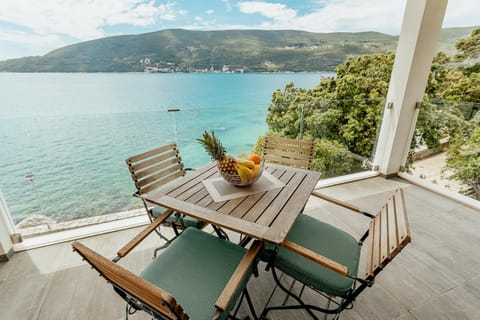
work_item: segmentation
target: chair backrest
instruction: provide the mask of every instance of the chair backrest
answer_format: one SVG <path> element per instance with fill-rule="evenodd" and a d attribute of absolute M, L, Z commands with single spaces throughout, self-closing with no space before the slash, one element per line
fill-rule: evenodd
<path fill-rule="evenodd" d="M 312 164 L 314 148 L 314 141 L 298 140 L 286 138 L 269 136 L 265 136 L 263 148 L 263 159 L 267 162 L 276 163 L 309 170 Z"/>
<path fill-rule="evenodd" d="M 139 195 L 149 192 L 181 176 L 185 176 L 185 170 L 176 144 L 170 144 L 136 155 L 128 158 L 126 161 Z"/>
<path fill-rule="evenodd" d="M 403 194 L 401 189 L 397 189 L 390 197 L 387 202 L 370 222 L 368 237 L 368 246 L 367 255 L 365 277 L 371 279 L 387 265 L 411 240 L 408 221 Z"/>
<path fill-rule="evenodd" d="M 166 319 L 189 319 L 188 315 L 184 312 L 182 307 L 178 304 L 173 296 L 164 290 L 141 278 L 111 261 L 80 243 L 75 241 L 72 245 L 74 250 L 79 253 L 82 257 L 108 281 L 112 284 L 116 291 L 128 302 L 136 307 L 144 310 L 151 314 L 153 312 L 158 319 L 160 314 Z"/>

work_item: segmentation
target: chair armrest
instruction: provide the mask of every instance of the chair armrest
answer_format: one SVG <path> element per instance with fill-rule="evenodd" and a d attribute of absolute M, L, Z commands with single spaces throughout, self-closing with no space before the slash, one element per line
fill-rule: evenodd
<path fill-rule="evenodd" d="M 289 240 L 285 240 L 282 244 L 283 247 L 302 256 L 311 260 L 323 266 L 344 276 L 348 276 L 348 268 L 345 266 L 337 262 L 317 253 Z"/>
<path fill-rule="evenodd" d="M 214 319 L 223 311 L 227 309 L 228 305 L 236 292 L 237 292 L 239 286 L 245 277 L 246 274 L 254 262 L 260 251 L 262 247 L 262 242 L 256 239 L 245 254 L 239 264 L 235 271 L 217 300 L 214 306 L 218 309 L 214 318 Z"/>
<path fill-rule="evenodd" d="M 375 216 L 369 213 L 360 210 L 360 208 L 345 202 L 325 195 L 315 190 L 310 194 L 317 197 L 332 203 L 336 204 L 352 211 L 354 211 L 362 214 L 370 218 L 374 218 Z"/>
<path fill-rule="evenodd" d="M 152 222 L 117 252 L 117 260 L 125 256 L 143 240 L 153 231 L 169 217 L 174 211 L 170 209 L 166 211 Z"/>
<path fill-rule="evenodd" d="M 183 315 L 183 310 L 177 303 L 174 297 L 167 292 L 116 264 L 80 243 L 76 241 L 72 243 L 73 250 L 80 254 L 83 258 L 107 280 L 115 286 L 126 292 L 142 302 L 147 304 L 156 311 L 162 314 L 168 319 L 177 319 L 177 315 L 171 313 L 174 312 Z"/>

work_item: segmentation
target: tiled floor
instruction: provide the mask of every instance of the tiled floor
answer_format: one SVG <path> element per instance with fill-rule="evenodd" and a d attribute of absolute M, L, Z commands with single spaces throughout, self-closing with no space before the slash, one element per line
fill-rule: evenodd
<path fill-rule="evenodd" d="M 322 189 L 325 194 L 350 202 L 368 211 L 376 211 L 387 198 L 391 190 L 402 186 L 405 195 L 412 235 L 412 242 L 378 277 L 373 287 L 366 290 L 356 301 L 353 308 L 342 314 L 341 319 L 480 319 L 479 305 L 480 301 L 480 264 L 480 212 L 453 201 L 400 180 L 386 180 L 382 178 L 374 178 Z M 0 263 L 0 319 L 125 319 L 124 302 L 114 294 L 110 286 L 72 252 L 69 242 L 18 253 L 8 263 Z M 342 228 L 357 237 L 364 231 L 368 223 L 366 218 L 318 199 L 311 199 L 306 208 L 306 213 Z M 136 228 L 79 240 L 107 257 L 114 257 L 117 250 L 141 229 Z M 159 244 L 158 238 L 154 233 L 137 248 L 119 263 L 134 272 L 138 272 L 151 259 L 152 249 Z M 261 264 L 259 278 L 252 278 L 249 286 L 257 311 L 263 307 L 273 287 L 271 275 L 263 271 Z M 310 319 L 301 311 L 271 312 L 268 319 Z M 307 300 L 318 304 L 318 296 L 309 291 L 304 294 Z M 149 319 L 146 315 L 137 313 L 130 319 Z M 276 292 L 273 298 L 274 302 L 282 301 L 284 297 Z M 247 309 L 242 307 L 241 314 L 245 315 Z"/>

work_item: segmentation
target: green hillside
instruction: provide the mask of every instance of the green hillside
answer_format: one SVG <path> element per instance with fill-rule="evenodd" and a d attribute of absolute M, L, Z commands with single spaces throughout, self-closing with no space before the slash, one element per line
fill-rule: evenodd
<path fill-rule="evenodd" d="M 140 72 L 146 70 L 157 72 L 204 72 L 210 70 L 221 70 L 225 66 L 231 71 L 257 72 L 272 71 L 331 71 L 348 56 L 395 51 L 398 37 L 376 32 L 346 33 L 315 33 L 285 30 L 279 31 L 251 30 L 193 31 L 178 29 L 170 29 L 146 34 L 109 37 L 75 44 L 54 50 L 43 56 L 8 60 L 0 62 L 0 71 L 9 72 Z M 443 43 L 451 47 L 450 39 L 464 36 L 466 31 L 454 30 L 445 36 Z"/>
<path fill-rule="evenodd" d="M 440 35 L 439 40 L 437 46 L 437 51 L 443 51 L 449 55 L 456 54 L 455 43 L 462 38 L 468 37 L 474 29 L 478 28 L 478 26 L 473 26 L 471 27 L 465 27 L 447 28 L 443 29 Z"/>

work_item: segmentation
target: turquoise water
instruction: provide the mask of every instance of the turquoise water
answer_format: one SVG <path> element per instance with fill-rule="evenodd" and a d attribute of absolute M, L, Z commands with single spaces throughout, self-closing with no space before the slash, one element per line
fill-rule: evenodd
<path fill-rule="evenodd" d="M 229 153 L 249 152 L 256 140 L 266 129 L 265 116 L 273 92 L 293 80 L 296 86 L 310 88 L 316 86 L 322 76 L 333 75 L 328 73 L 266 74 L 61 74 L 20 74 L 0 73 L 0 190 L 4 195 L 16 223 L 32 213 L 41 213 L 59 220 L 64 220 L 126 210 L 140 205 L 139 200 L 131 196 L 134 190 L 124 159 L 130 156 L 176 140 L 186 167 L 197 167 L 210 160 L 196 140 L 204 130 L 215 130 Z M 28 171 L 34 174 L 34 185 L 24 177 Z M 166 112 L 172 108 L 180 108 L 179 112 Z"/>

